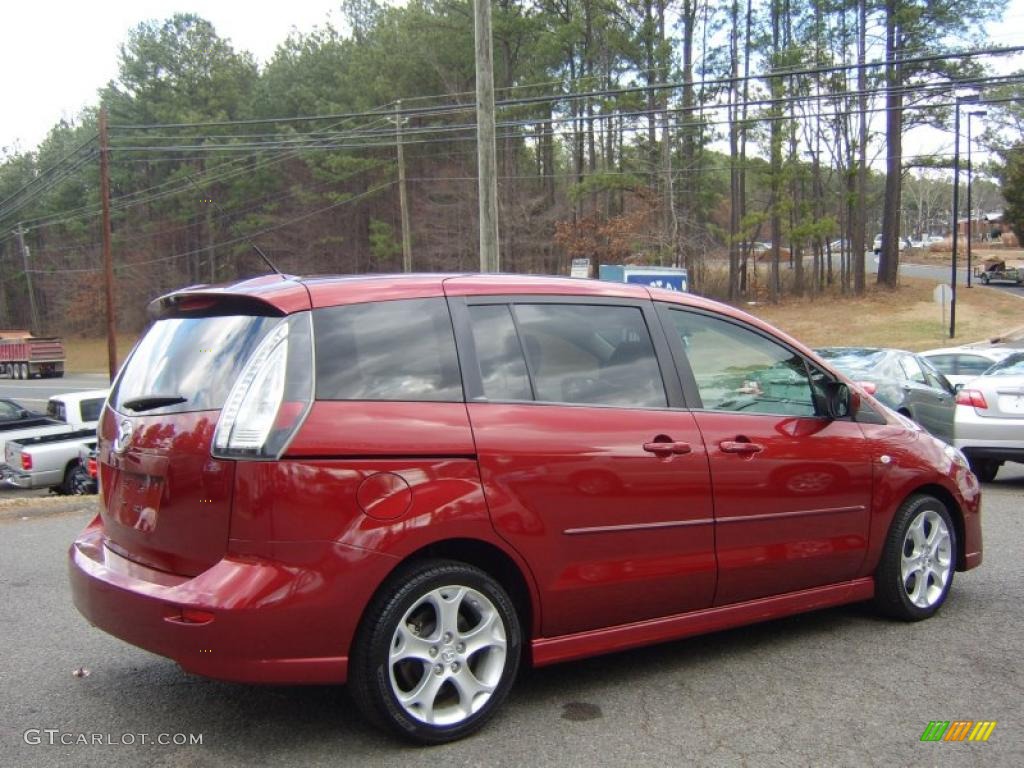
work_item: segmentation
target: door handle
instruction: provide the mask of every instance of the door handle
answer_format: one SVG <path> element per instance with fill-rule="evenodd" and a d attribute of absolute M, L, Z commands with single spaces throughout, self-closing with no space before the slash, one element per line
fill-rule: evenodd
<path fill-rule="evenodd" d="M 667 454 L 682 455 L 692 453 L 692 448 L 690 444 L 685 442 L 663 441 L 657 442 L 647 442 L 642 445 L 644 451 L 658 455 L 669 455 Z"/>
<path fill-rule="evenodd" d="M 722 442 L 718 445 L 723 453 L 730 453 L 751 455 L 763 451 L 764 447 L 760 444 L 751 442 L 747 440 L 739 440 L 731 441 L 727 440 Z"/>

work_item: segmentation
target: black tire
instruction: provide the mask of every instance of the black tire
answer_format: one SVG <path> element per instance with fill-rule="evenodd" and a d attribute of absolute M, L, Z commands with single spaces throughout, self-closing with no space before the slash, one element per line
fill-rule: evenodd
<path fill-rule="evenodd" d="M 985 286 L 989 284 L 990 280 L 989 276 L 987 274 L 983 274 L 981 280 L 982 278 L 982 282 Z"/>
<path fill-rule="evenodd" d="M 968 458 L 971 470 L 976 476 L 980 482 L 992 482 L 995 478 L 1003 462 L 992 459 Z"/>
<path fill-rule="evenodd" d="M 402 738 L 424 744 L 441 744 L 462 738 L 480 729 L 504 702 L 515 679 L 521 658 L 522 636 L 516 609 L 504 588 L 480 568 L 452 560 L 424 560 L 401 569 L 383 585 L 367 609 L 354 641 L 349 668 L 349 692 L 367 721 Z M 430 696 L 430 712 L 445 712 L 445 704 L 461 698 L 453 681 L 457 670 L 477 681 L 477 672 L 496 681 L 487 698 L 469 716 L 454 715 L 463 719 L 443 724 L 431 724 L 410 713 L 415 704 L 402 705 L 396 692 L 435 684 L 440 687 Z M 462 587 L 469 590 L 456 607 L 460 630 L 463 622 L 477 621 L 483 628 L 492 608 L 502 623 L 497 629 L 503 629 L 504 653 L 490 647 L 455 658 L 456 642 L 461 636 L 442 635 L 440 615 L 427 600 L 433 595 L 453 595 Z M 405 619 L 410 639 L 423 640 L 439 663 L 416 659 L 391 663 L 392 648 L 400 649 L 405 641 L 399 637 L 399 625 Z M 472 615 L 473 608 L 489 601 L 486 614 Z M 473 593 L 486 599 L 478 603 Z M 435 672 L 443 682 L 432 679 Z"/>
<path fill-rule="evenodd" d="M 69 464 L 66 468 L 63 480 L 57 490 L 61 495 L 72 495 L 81 494 L 81 491 L 76 491 L 77 484 L 78 480 L 77 473 L 81 468 L 80 462 L 76 462 Z"/>
<path fill-rule="evenodd" d="M 927 494 L 916 494 L 907 499 L 896 512 L 887 535 L 879 565 L 876 571 L 875 604 L 879 611 L 893 618 L 908 621 L 916 621 L 928 618 L 935 614 L 946 600 L 953 581 L 958 551 L 956 533 L 949 511 L 941 500 Z M 906 550 L 916 548 L 911 539 L 910 528 L 921 519 L 921 532 L 928 536 L 935 529 L 937 541 L 941 541 L 942 528 L 937 525 L 940 520 L 944 527 L 946 546 L 927 561 L 946 570 L 945 582 L 940 586 L 932 574 L 925 575 L 919 588 L 917 574 L 910 579 L 904 579 L 903 572 L 904 561 L 914 561 L 913 553 Z M 925 591 L 919 602 L 915 602 L 913 595 L 920 590 Z"/>
<path fill-rule="evenodd" d="M 27 363 L 22 363 L 20 367 L 20 378 L 24 380 L 29 380 L 31 377 L 31 373 L 29 367 Z"/>

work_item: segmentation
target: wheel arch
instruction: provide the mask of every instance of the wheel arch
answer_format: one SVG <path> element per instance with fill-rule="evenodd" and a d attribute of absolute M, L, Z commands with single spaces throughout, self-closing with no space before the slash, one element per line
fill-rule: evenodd
<path fill-rule="evenodd" d="M 436 559 L 455 560 L 479 568 L 497 581 L 509 595 L 517 612 L 523 632 L 523 661 L 532 665 L 531 640 L 539 623 L 540 612 L 537 593 L 524 568 L 507 552 L 493 543 L 473 538 L 450 538 L 436 541 L 421 547 L 400 559 L 378 586 L 360 618 L 359 626 L 363 625 L 368 610 L 381 590 L 401 571 L 417 561 Z"/>
<path fill-rule="evenodd" d="M 957 545 L 956 560 L 956 570 L 965 570 L 965 528 L 963 511 L 953 494 L 943 486 L 935 484 L 928 484 L 915 489 L 904 498 L 904 502 L 912 496 L 924 494 L 933 496 L 943 502 L 950 514 L 954 525 Z"/>

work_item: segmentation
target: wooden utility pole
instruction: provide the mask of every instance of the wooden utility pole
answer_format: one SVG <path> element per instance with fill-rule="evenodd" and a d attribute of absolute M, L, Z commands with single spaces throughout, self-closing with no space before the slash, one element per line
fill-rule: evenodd
<path fill-rule="evenodd" d="M 99 119 L 100 167 L 100 189 L 102 208 L 102 226 L 107 336 L 108 358 L 108 369 L 111 382 L 113 382 L 117 372 L 116 331 L 114 311 L 114 277 L 111 240 L 110 199 L 108 158 L 109 149 L 107 130 L 107 113 L 105 107 L 101 107 Z"/>
<path fill-rule="evenodd" d="M 493 67 L 490 0 L 474 0 L 477 110 L 478 132 L 478 170 L 481 272 L 500 272 L 498 225 L 497 177 Z"/>
<path fill-rule="evenodd" d="M 405 120 L 401 115 L 401 101 L 397 100 L 395 106 L 395 116 L 398 171 L 400 211 L 402 236 L 403 272 L 410 273 L 412 268 L 411 239 L 406 184 L 404 152 L 402 134 L 402 127 Z"/>
<path fill-rule="evenodd" d="M 25 241 L 24 236 L 25 232 L 20 222 L 18 227 L 15 231 L 18 241 L 20 251 L 22 256 L 24 272 L 26 279 L 27 289 L 30 307 L 30 313 L 31 331 L 38 334 L 40 330 L 38 312 L 32 282 L 31 272 L 29 268 L 29 249 Z"/>

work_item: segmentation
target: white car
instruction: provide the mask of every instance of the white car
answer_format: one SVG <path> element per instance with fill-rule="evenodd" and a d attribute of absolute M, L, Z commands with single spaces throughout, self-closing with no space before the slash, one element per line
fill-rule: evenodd
<path fill-rule="evenodd" d="M 966 455 L 973 470 L 980 480 L 988 482 L 994 479 L 1001 465 L 1006 461 L 1024 462 L 1024 351 L 1018 351 L 991 367 L 983 376 L 970 380 L 957 392 L 954 422 L 954 445 Z"/>
<path fill-rule="evenodd" d="M 993 365 L 1003 360 L 1016 350 L 1004 347 L 969 347 L 961 346 L 932 349 L 918 354 L 925 358 L 955 386 L 965 384 L 969 381 L 983 374 Z"/>

